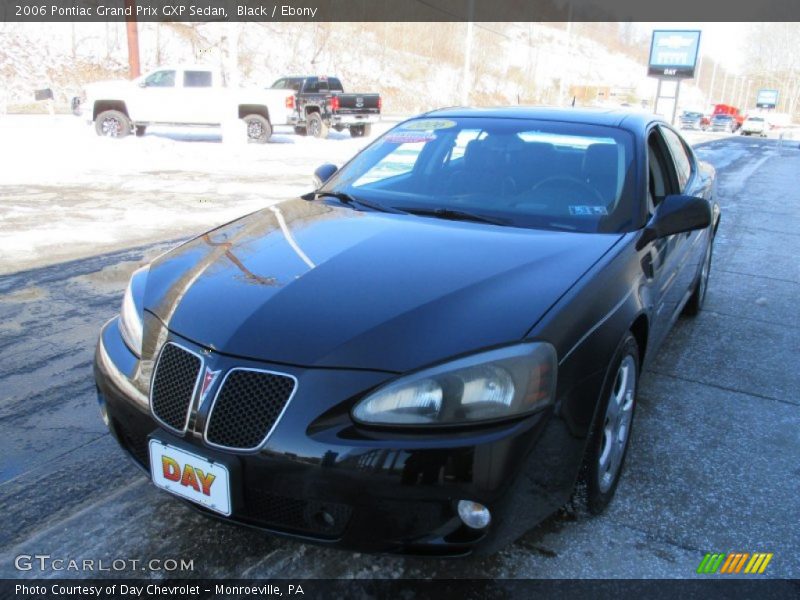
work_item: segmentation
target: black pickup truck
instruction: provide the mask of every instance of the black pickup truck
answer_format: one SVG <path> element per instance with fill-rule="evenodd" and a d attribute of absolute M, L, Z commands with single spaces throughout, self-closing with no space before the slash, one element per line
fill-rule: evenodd
<path fill-rule="evenodd" d="M 331 127 L 338 131 L 348 129 L 352 137 L 370 136 L 371 132 L 371 125 L 380 120 L 381 98 L 379 93 L 345 93 L 339 79 L 335 77 L 315 76 L 299 76 L 278 79 L 271 87 L 275 89 L 291 89 L 295 91 L 292 121 L 297 134 L 326 138 Z"/>

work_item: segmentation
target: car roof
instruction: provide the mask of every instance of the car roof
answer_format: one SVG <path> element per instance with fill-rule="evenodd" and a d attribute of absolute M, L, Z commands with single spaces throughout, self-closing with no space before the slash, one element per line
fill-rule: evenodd
<path fill-rule="evenodd" d="M 652 122 L 667 123 L 662 117 L 642 111 L 620 108 L 575 108 L 520 106 L 489 108 L 456 107 L 434 110 L 421 115 L 426 117 L 449 118 L 467 117 L 490 118 L 524 119 L 567 122 L 616 127 L 635 132 L 643 133 Z"/>

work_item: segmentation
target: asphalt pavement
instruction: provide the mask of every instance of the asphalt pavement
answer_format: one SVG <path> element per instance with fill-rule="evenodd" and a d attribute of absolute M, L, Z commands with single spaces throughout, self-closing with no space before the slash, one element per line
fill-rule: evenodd
<path fill-rule="evenodd" d="M 698 153 L 717 167 L 722 220 L 716 243 L 706 307 L 696 319 L 681 318 L 643 379 L 627 465 L 614 501 L 605 515 L 593 518 L 567 507 L 496 556 L 450 560 L 361 555 L 294 542 L 204 518 L 149 483 L 105 431 L 97 409 L 90 364 L 99 327 L 116 312 L 130 271 L 170 246 L 166 243 L 0 276 L 0 577 L 87 575 L 73 572 L 21 573 L 13 567 L 16 555 L 41 553 L 64 559 L 193 559 L 193 570 L 171 575 L 219 577 L 564 577 L 692 577 L 705 552 L 774 552 L 765 577 L 800 578 L 800 499 L 797 482 L 800 478 L 800 263 L 797 258 L 800 247 L 800 150 L 795 143 L 732 137 L 699 146 Z M 169 573 L 125 570 L 97 575 L 161 577 Z"/>

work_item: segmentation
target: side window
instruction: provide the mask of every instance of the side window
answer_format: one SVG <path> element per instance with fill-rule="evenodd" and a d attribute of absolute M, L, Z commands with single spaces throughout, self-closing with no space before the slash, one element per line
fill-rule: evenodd
<path fill-rule="evenodd" d="M 184 87 L 200 88 L 207 87 L 212 87 L 212 73 L 209 71 L 185 71 L 184 74 L 183 83 Z"/>
<path fill-rule="evenodd" d="M 308 79 L 306 83 L 304 91 L 306 93 L 320 93 L 328 91 L 328 84 L 326 80 L 312 79 Z"/>
<path fill-rule="evenodd" d="M 145 80 L 145 87 L 175 87 L 175 70 L 165 70 L 163 71 L 157 71 L 149 75 Z"/>
<path fill-rule="evenodd" d="M 340 81 L 336 78 L 332 78 L 328 79 L 330 91 L 343 93 L 343 87 Z"/>
<path fill-rule="evenodd" d="M 288 86 L 288 80 L 286 79 L 280 79 L 276 81 L 275 81 L 272 86 L 271 85 L 272 89 L 286 89 Z"/>
<path fill-rule="evenodd" d="M 691 176 L 692 162 L 680 137 L 674 131 L 662 127 L 660 129 L 669 149 L 671 155 L 673 159 L 681 193 L 685 188 L 686 184 Z"/>
<path fill-rule="evenodd" d="M 672 159 L 668 157 L 669 152 L 663 137 L 655 130 L 649 134 L 647 147 L 648 153 L 648 212 L 652 215 L 655 209 L 666 196 L 675 192 L 676 175 Z"/>

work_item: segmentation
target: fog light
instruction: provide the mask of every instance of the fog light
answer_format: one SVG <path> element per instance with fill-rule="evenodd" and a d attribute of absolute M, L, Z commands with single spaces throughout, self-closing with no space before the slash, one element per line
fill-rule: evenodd
<path fill-rule="evenodd" d="M 479 503 L 465 500 L 461 500 L 458 504 L 458 512 L 461 519 L 468 527 L 475 529 L 482 529 L 488 526 L 491 520 L 491 513 L 486 507 Z"/>

